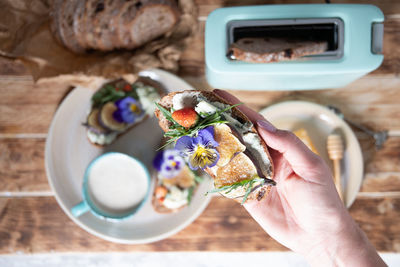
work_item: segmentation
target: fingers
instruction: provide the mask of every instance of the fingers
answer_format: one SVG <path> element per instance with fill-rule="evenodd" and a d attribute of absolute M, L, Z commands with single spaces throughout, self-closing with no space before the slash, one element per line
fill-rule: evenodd
<path fill-rule="evenodd" d="M 246 106 L 246 105 L 243 104 L 236 107 L 245 114 L 254 124 L 259 120 L 265 120 L 265 119 L 262 115 Z M 212 91 L 220 97 L 224 99 L 228 102 L 232 104 L 236 104 L 241 103 L 241 101 L 231 94 L 223 90 L 217 89 L 216 89 Z"/>
<path fill-rule="evenodd" d="M 311 173 L 309 172 L 322 162 L 321 161 L 320 157 L 315 154 L 297 137 L 291 132 L 277 129 L 271 124 L 264 120 L 262 121 L 257 121 L 257 129 L 260 135 L 264 140 L 269 147 L 282 153 L 284 157 L 288 162 L 297 174 L 303 177 L 309 177 Z"/>
<path fill-rule="evenodd" d="M 297 174 L 303 177 L 310 177 L 311 172 L 315 170 L 316 165 L 321 165 L 322 159 L 315 154 L 298 138 L 294 134 L 290 132 L 277 129 L 260 114 L 257 112 L 244 105 L 237 106 L 254 124 L 258 126 L 257 129 L 259 133 L 269 147 L 283 154 L 284 157 L 288 162 Z M 213 92 L 219 96 L 232 104 L 240 103 L 240 100 L 231 94 L 223 90 L 215 89 Z"/>

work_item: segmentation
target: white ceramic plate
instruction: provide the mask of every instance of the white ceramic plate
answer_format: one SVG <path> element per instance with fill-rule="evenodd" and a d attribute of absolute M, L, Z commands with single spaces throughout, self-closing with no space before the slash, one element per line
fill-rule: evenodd
<path fill-rule="evenodd" d="M 77 218 L 73 217 L 70 211 L 72 207 L 82 201 L 82 183 L 85 170 L 89 163 L 96 157 L 108 151 L 117 151 L 131 155 L 142 161 L 152 171 L 151 163 L 162 138 L 162 132 L 155 117 L 146 120 L 123 135 L 115 142 L 104 150 L 90 144 L 86 136 L 86 129 L 82 125 L 90 108 L 90 99 L 95 90 L 77 87 L 69 94 L 59 107 L 52 121 L 47 138 L 45 152 L 45 163 L 48 180 L 59 204 L 67 215 L 82 228 L 90 233 L 107 240 L 120 243 L 134 244 L 154 242 L 168 237 L 183 229 L 198 217 L 209 203 L 211 196 L 205 196 L 205 192 L 212 188 L 212 182 L 208 178 L 199 186 L 189 206 L 174 214 L 158 214 L 153 210 L 150 197 L 141 209 L 132 218 L 119 222 L 115 222 L 99 219 L 89 212 Z M 141 72 L 140 75 L 149 77 L 163 84 L 169 92 L 174 91 L 193 89 L 189 84 L 177 77 L 167 72 L 155 69 Z M 154 180 L 151 186 L 154 187 Z"/>
<path fill-rule="evenodd" d="M 344 156 L 341 166 L 341 173 L 346 206 L 350 207 L 354 201 L 362 183 L 363 175 L 363 159 L 359 143 L 350 127 L 342 119 L 325 107 L 314 103 L 303 101 L 286 101 L 271 106 L 259 112 L 273 124 L 279 128 L 293 131 L 299 128 L 305 128 L 314 144 L 319 154 L 328 164 L 332 168 L 332 164 L 326 149 L 326 144 L 327 136 L 333 132 L 338 133 L 342 135 L 345 147 Z"/>

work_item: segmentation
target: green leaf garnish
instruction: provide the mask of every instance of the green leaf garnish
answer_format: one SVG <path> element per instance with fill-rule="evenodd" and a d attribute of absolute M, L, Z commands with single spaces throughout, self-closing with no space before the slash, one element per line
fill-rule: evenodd
<path fill-rule="evenodd" d="M 229 123 L 229 121 L 223 119 L 222 113 L 223 113 L 229 110 L 242 104 L 242 103 L 237 104 L 229 106 L 221 110 L 219 110 L 214 113 L 210 114 L 203 118 L 198 121 L 196 125 L 191 128 L 187 129 L 179 124 L 173 119 L 170 111 L 161 106 L 157 103 L 154 103 L 167 120 L 173 124 L 168 128 L 172 129 L 167 132 L 163 135 L 170 138 L 163 146 L 158 149 L 159 150 L 177 141 L 180 137 L 185 136 L 194 136 L 200 130 L 210 126 L 218 124 Z"/>
<path fill-rule="evenodd" d="M 206 194 L 227 191 L 224 193 L 229 193 L 234 190 L 240 187 L 245 187 L 246 191 L 243 197 L 243 199 L 241 203 L 243 205 L 252 191 L 253 187 L 254 184 L 260 182 L 261 184 L 260 183 L 261 186 L 265 184 L 265 180 L 264 178 L 256 177 L 257 178 L 243 180 L 230 185 L 225 186 L 208 191 Z"/>
<path fill-rule="evenodd" d="M 106 85 L 96 92 L 92 97 L 92 102 L 94 107 L 102 106 L 103 105 L 108 102 L 113 101 L 113 102 L 124 97 L 125 95 L 124 91 L 116 91 L 114 87 L 110 85 Z"/>
<path fill-rule="evenodd" d="M 194 193 L 194 191 L 199 184 L 204 181 L 203 177 L 199 176 L 195 171 L 191 170 L 190 170 L 194 176 L 195 184 L 188 189 L 188 197 L 187 195 L 188 204 L 190 204 Z"/>
<path fill-rule="evenodd" d="M 195 182 L 199 184 L 200 183 L 204 181 L 204 178 L 200 176 L 195 173 L 194 172 L 194 176 Z"/>
<path fill-rule="evenodd" d="M 121 89 L 117 91 L 114 85 L 108 84 L 103 87 L 96 92 L 92 97 L 92 103 L 93 107 L 99 107 L 103 105 L 108 102 L 114 102 L 125 97 L 129 96 L 139 101 L 139 97 L 137 93 L 137 89 L 140 88 L 145 88 L 148 92 L 146 96 L 151 94 L 152 93 L 157 91 L 154 87 L 146 85 L 140 82 L 136 82 L 138 83 L 131 84 L 129 85 L 133 88 L 132 89 L 128 91 L 126 91 L 121 88 Z"/>
<path fill-rule="evenodd" d="M 188 189 L 188 194 L 187 198 L 188 204 L 190 204 L 192 199 L 195 187 L 195 186 L 196 185 L 192 186 Z"/>

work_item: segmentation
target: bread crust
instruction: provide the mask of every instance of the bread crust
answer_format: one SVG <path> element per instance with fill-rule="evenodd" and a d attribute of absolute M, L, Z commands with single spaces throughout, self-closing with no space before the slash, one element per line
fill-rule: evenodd
<path fill-rule="evenodd" d="M 253 63 L 264 63 L 284 61 L 297 59 L 304 56 L 318 54 L 322 53 L 328 49 L 328 45 L 327 42 L 317 41 L 302 41 L 288 40 L 273 38 L 244 38 L 231 45 L 229 52 L 231 57 L 238 60 Z"/>
<path fill-rule="evenodd" d="M 181 93 L 188 91 L 200 93 L 204 97 L 211 102 L 218 102 L 222 103 L 226 105 L 231 105 L 233 104 L 220 97 L 214 93 L 209 91 L 191 90 L 186 90 L 186 91 L 176 92 L 172 92 L 165 96 L 159 101 L 159 105 L 169 110 L 172 106 L 172 101 L 174 96 Z M 255 190 L 248 196 L 247 200 L 256 200 L 260 201 L 266 197 L 270 191 L 272 185 L 268 184 L 263 185 Z M 155 109 L 155 114 L 159 121 L 160 126 L 164 132 L 168 132 L 170 130 L 171 122 L 167 120 L 159 109 Z M 268 157 L 271 164 L 269 169 L 270 171 L 270 175 L 264 174 L 268 180 L 273 177 L 274 169 L 273 163 L 266 144 L 261 137 L 260 139 L 263 149 L 265 153 Z M 237 118 L 242 121 L 251 123 L 250 119 L 242 112 L 236 107 L 231 109 L 233 117 Z M 205 170 L 213 179 L 217 178 L 210 168 L 206 168 Z M 253 124 L 250 129 L 252 133 L 259 134 Z M 238 202 L 242 202 L 243 198 L 235 198 L 234 200 Z"/>
<path fill-rule="evenodd" d="M 105 12 L 99 21 L 96 27 L 95 36 L 100 44 L 100 46 L 104 51 L 108 51 L 113 49 L 116 47 L 121 47 L 121 41 L 118 36 L 117 30 L 116 29 L 118 24 L 117 23 L 121 11 L 120 7 L 129 3 L 125 0 L 105 0 Z"/>
<path fill-rule="evenodd" d="M 142 0 L 138 1 L 133 1 L 130 5 L 124 6 L 124 8 L 121 12 L 118 21 L 118 33 L 121 43 L 124 48 L 132 49 L 140 46 L 146 42 L 155 38 L 162 34 L 158 34 L 150 37 L 149 40 L 138 40 L 132 35 L 131 30 L 137 22 L 140 17 L 145 13 L 146 9 L 157 7 L 161 10 L 165 10 L 170 12 L 175 18 L 175 21 L 172 23 L 170 28 L 165 31 L 166 32 L 173 27 L 176 23 L 178 19 L 179 13 L 178 9 L 174 2 L 170 0 Z M 129 19 L 126 19 L 128 15 Z"/>
<path fill-rule="evenodd" d="M 59 16 L 59 32 L 61 39 L 66 47 L 73 51 L 77 53 L 82 53 L 86 51 L 79 43 L 75 37 L 74 28 L 74 19 L 76 10 L 79 4 L 79 0 L 72 0 L 70 1 L 64 1 L 60 7 Z"/>

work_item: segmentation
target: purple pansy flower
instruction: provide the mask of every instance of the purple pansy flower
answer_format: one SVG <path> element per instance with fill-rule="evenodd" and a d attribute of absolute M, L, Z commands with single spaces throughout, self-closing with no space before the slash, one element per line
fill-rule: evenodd
<path fill-rule="evenodd" d="M 142 116 L 143 115 L 143 111 L 141 105 L 138 101 L 133 98 L 128 96 L 117 101 L 115 103 L 118 109 L 113 113 L 113 118 L 117 121 L 121 123 L 133 123 L 137 118 Z"/>
<path fill-rule="evenodd" d="M 181 157 L 180 152 L 174 149 L 166 149 L 168 150 L 161 151 L 157 154 L 153 161 L 153 165 L 155 169 L 159 172 L 163 178 L 172 178 L 176 176 L 180 173 L 182 169 L 185 165 L 184 159 Z"/>
<path fill-rule="evenodd" d="M 192 170 L 196 170 L 199 168 L 203 169 L 207 167 L 212 167 L 216 165 L 220 157 L 218 152 L 216 148 L 219 144 L 215 141 L 214 136 L 214 126 L 210 126 L 199 131 L 196 137 L 184 136 L 178 139 L 175 146 L 175 149 L 179 150 L 181 153 L 187 160 L 189 166 Z"/>

